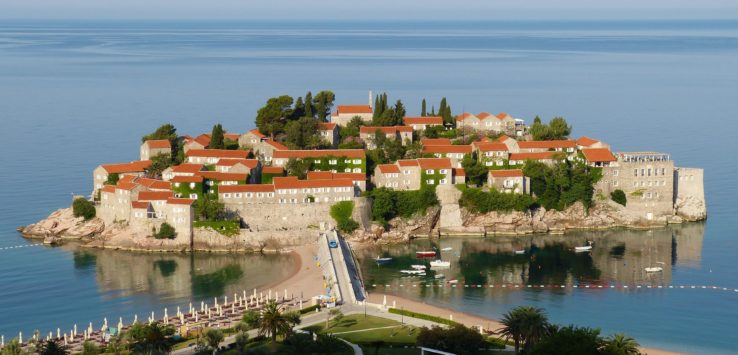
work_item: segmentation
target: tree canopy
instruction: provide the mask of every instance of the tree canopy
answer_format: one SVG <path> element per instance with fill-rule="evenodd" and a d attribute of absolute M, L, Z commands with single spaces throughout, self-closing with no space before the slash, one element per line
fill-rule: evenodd
<path fill-rule="evenodd" d="M 317 117 L 321 121 L 326 121 L 326 118 L 330 116 L 331 109 L 335 100 L 335 95 L 332 91 L 324 90 L 315 95 L 313 99 L 313 103 Z"/>
<path fill-rule="evenodd" d="M 209 149 L 225 149 L 224 138 L 224 131 L 221 124 L 217 124 L 213 126 L 211 134 L 211 138 L 210 142 L 208 146 Z"/>
<path fill-rule="evenodd" d="M 548 124 L 542 123 L 540 117 L 536 116 L 533 123 L 530 127 L 529 131 L 534 140 L 555 140 L 566 139 L 570 135 L 572 128 L 563 117 L 556 117 L 550 120 Z"/>
<path fill-rule="evenodd" d="M 574 162 L 566 160 L 550 166 L 538 161 L 527 161 L 523 169 L 524 175 L 530 178 L 531 191 L 536 196 L 539 203 L 547 209 L 563 210 L 578 201 L 582 202 L 586 208 L 591 207 L 593 202 L 594 185 L 602 176 L 601 168 L 590 167 L 580 161 Z"/>
<path fill-rule="evenodd" d="M 153 132 L 149 134 L 142 137 L 142 142 L 149 140 L 163 140 L 165 139 L 170 141 L 173 146 L 177 138 L 176 129 L 174 125 L 168 123 L 162 125 Z"/>
<path fill-rule="evenodd" d="M 261 108 L 257 111 L 256 124 L 260 132 L 273 138 L 278 133 L 282 132 L 287 120 L 292 115 L 292 110 L 293 98 L 287 95 L 281 95 L 283 96 L 269 98 L 265 106 Z"/>

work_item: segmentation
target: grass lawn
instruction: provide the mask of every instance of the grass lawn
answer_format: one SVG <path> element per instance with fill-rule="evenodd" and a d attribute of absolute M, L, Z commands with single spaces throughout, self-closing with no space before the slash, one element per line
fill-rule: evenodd
<path fill-rule="evenodd" d="M 396 321 L 379 317 L 368 315 L 365 317 L 361 314 L 354 314 L 352 315 L 344 316 L 340 322 L 330 321 L 327 331 L 330 333 L 336 333 L 366 329 L 391 326 L 398 326 L 402 324 Z M 304 328 L 305 330 L 320 333 L 324 332 L 325 323 L 321 323 Z"/>
<path fill-rule="evenodd" d="M 336 337 L 342 338 L 350 342 L 358 344 L 368 344 L 377 341 L 382 341 L 388 344 L 409 345 L 415 344 L 419 329 L 411 326 L 399 326 L 399 327 L 380 329 L 369 330 L 360 332 L 341 334 L 335 334 Z"/>
<path fill-rule="evenodd" d="M 417 355 L 421 354 L 420 349 L 414 348 L 409 348 L 399 347 L 395 348 L 383 347 L 379 348 L 378 350 L 372 346 L 361 346 L 362 350 L 365 355 Z"/>

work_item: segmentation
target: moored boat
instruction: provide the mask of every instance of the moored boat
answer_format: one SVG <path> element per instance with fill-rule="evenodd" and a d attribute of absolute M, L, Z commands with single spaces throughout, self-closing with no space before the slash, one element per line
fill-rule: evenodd
<path fill-rule="evenodd" d="M 424 270 L 426 269 L 426 265 L 414 264 L 410 266 L 412 267 L 410 268 L 417 270 Z"/>
<path fill-rule="evenodd" d="M 436 252 L 434 251 L 416 251 L 416 257 L 432 257 L 436 256 Z"/>
<path fill-rule="evenodd" d="M 663 271 L 663 268 L 661 267 L 649 267 L 645 268 L 645 271 L 650 273 L 659 272 Z"/>
<path fill-rule="evenodd" d="M 431 267 L 450 267 L 450 261 L 445 261 L 438 259 L 440 260 L 434 260 L 430 262 Z"/>
<path fill-rule="evenodd" d="M 425 270 L 400 270 L 400 273 L 407 275 L 418 276 L 422 276 L 426 275 L 426 274 Z"/>
<path fill-rule="evenodd" d="M 443 251 L 450 251 L 454 249 L 451 247 L 446 247 L 441 249 Z"/>
<path fill-rule="evenodd" d="M 375 260 L 376 263 L 379 264 L 385 264 L 391 261 L 392 259 L 391 257 L 387 257 L 381 258 L 382 257 L 377 257 Z"/>

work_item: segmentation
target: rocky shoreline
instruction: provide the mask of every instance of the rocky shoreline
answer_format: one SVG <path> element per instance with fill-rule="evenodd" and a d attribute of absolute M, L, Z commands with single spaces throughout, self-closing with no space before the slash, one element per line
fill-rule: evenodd
<path fill-rule="evenodd" d="M 682 203 L 673 215 L 655 216 L 648 221 L 640 214 L 609 200 L 598 201 L 588 211 L 581 203 L 577 203 L 562 211 L 539 209 L 534 211 L 473 213 L 459 206 L 454 195 L 445 199 L 450 202 L 433 207 L 423 214 L 409 218 L 396 218 L 389 221 L 387 228 L 374 222 L 346 236 L 349 240 L 356 242 L 371 242 L 387 244 L 403 242 L 416 238 L 448 236 L 486 236 L 497 235 L 560 234 L 576 230 L 599 230 L 617 228 L 646 229 L 664 227 L 669 224 L 706 220 L 706 210 L 703 204 Z M 81 242 L 83 247 L 136 251 L 163 252 L 253 252 L 270 253 L 286 251 L 293 247 L 310 244 L 319 230 L 310 228 L 261 230 L 257 231 L 243 230 L 236 236 L 225 236 L 211 229 L 195 228 L 191 245 L 165 239 L 158 239 L 136 232 L 125 223 L 118 223 L 108 226 L 98 217 L 86 221 L 79 217 L 74 217 L 71 208 L 63 208 L 53 212 L 46 219 L 17 229 L 24 237 L 32 239 L 43 239 L 43 244 L 54 245 L 72 240 Z"/>

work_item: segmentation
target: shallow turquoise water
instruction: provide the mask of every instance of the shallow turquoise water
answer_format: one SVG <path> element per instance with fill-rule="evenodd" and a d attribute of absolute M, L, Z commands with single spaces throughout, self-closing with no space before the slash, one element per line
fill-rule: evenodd
<path fill-rule="evenodd" d="M 423 96 L 432 104 L 445 95 L 455 111 L 505 111 L 522 118 L 564 116 L 574 125 L 576 135 L 584 134 L 608 141 L 618 150 L 652 150 L 669 152 L 680 166 L 704 167 L 710 219 L 705 223 L 695 259 L 682 266 L 680 256 L 671 267 L 671 282 L 738 287 L 736 221 L 732 214 L 738 190 L 732 180 L 736 173 L 737 83 L 738 21 L 667 22 L 533 22 L 455 23 L 331 22 L 315 23 L 97 22 L 5 22 L 0 25 L 0 138 L 3 150 L 0 159 L 0 247 L 28 243 L 16 234 L 15 227 L 32 222 L 69 203 L 71 193 L 89 193 L 91 170 L 100 162 L 115 162 L 137 159 L 139 137 L 164 121 L 172 121 L 182 133 L 193 134 L 209 131 L 215 121 L 232 131 L 252 129 L 255 112 L 268 97 L 281 94 L 302 95 L 307 90 L 333 89 L 341 103 L 365 103 L 368 90 L 389 91 L 391 99 L 402 98 L 411 113 L 417 113 Z M 133 287 L 110 276 L 131 274 L 131 264 L 101 261 L 116 260 L 117 256 L 97 256 L 94 267 L 77 265 L 73 248 L 28 247 L 0 252 L 0 335 L 87 322 L 111 314 L 142 313 L 198 295 L 190 277 L 169 277 L 186 283 L 175 288 L 138 287 L 139 283 L 158 285 L 162 276 L 153 257 L 138 256 L 148 267 Z M 556 322 L 590 324 L 608 330 L 626 330 L 647 345 L 698 352 L 699 337 L 709 333 L 711 352 L 735 352 L 736 296 L 718 293 L 626 292 L 530 292 L 476 295 L 472 290 L 442 297 L 426 296 L 429 300 L 494 316 L 520 303 L 544 305 Z M 258 282 L 244 265 L 244 277 L 225 288 Z M 177 272 L 198 267 L 199 262 L 177 261 Z M 215 265 L 243 262 L 215 258 Z M 485 270 L 500 274 L 501 270 L 483 265 Z M 646 232 L 628 238 L 646 238 Z"/>

